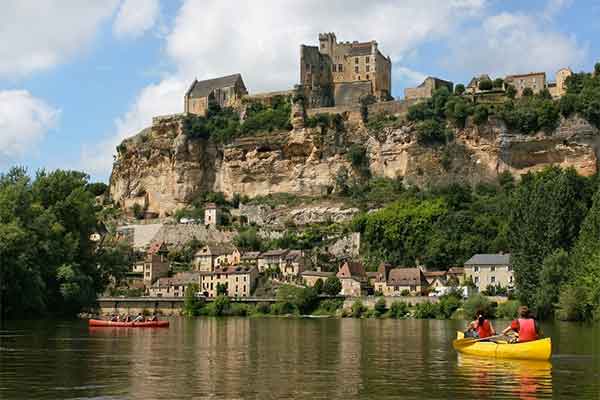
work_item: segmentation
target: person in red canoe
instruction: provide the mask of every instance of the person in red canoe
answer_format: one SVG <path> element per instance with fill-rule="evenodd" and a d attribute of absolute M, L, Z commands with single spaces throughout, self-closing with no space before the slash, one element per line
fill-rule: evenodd
<path fill-rule="evenodd" d="M 134 320 L 132 321 L 135 322 L 145 322 L 145 317 L 140 313 L 138 313 L 138 314 Z"/>
<path fill-rule="evenodd" d="M 495 335 L 496 333 L 491 322 L 485 318 L 485 314 L 482 310 L 478 310 L 475 316 L 476 319 L 474 321 L 470 322 L 467 328 L 467 334 L 464 336 L 470 337 L 474 337 L 482 339 Z"/>
<path fill-rule="evenodd" d="M 158 321 L 158 317 L 156 313 L 156 311 L 149 320 L 150 321 Z"/>
<path fill-rule="evenodd" d="M 530 316 L 529 310 L 527 306 L 521 306 L 518 310 L 519 318 L 512 321 L 508 327 L 504 329 L 503 334 L 505 335 L 512 331 L 519 333 L 518 342 L 524 342 L 533 341 L 538 339 L 540 335 L 540 330 L 537 321 Z"/>
<path fill-rule="evenodd" d="M 118 322 L 119 320 L 119 319 L 118 315 L 114 314 L 112 314 L 110 318 L 110 321 L 113 322 Z"/>

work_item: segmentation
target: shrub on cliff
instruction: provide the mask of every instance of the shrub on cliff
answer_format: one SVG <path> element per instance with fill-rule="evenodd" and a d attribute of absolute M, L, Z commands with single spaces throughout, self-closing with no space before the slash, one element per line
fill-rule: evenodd
<path fill-rule="evenodd" d="M 338 277 L 333 276 L 335 277 L 328 277 L 325 282 L 323 286 L 323 293 L 331 296 L 335 296 L 339 294 L 342 288 L 341 282 Z"/>
<path fill-rule="evenodd" d="M 280 130 L 292 130 L 290 115 L 291 113 L 291 104 L 288 96 L 275 96 L 270 106 L 257 102 L 248 105 L 246 117 L 241 127 L 241 134 L 246 135 L 262 131 L 269 132 Z"/>

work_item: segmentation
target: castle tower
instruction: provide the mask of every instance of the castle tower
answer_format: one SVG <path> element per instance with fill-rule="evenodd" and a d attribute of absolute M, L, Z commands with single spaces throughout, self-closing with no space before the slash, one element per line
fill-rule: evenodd
<path fill-rule="evenodd" d="M 332 55 L 335 47 L 337 43 L 335 33 L 327 33 L 319 34 L 319 52 L 323 54 Z"/>

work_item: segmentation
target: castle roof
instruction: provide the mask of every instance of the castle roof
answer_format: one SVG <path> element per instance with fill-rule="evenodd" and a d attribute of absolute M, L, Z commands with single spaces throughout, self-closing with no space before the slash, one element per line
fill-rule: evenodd
<path fill-rule="evenodd" d="M 243 82 L 241 74 L 237 73 L 235 74 L 201 81 L 195 80 L 194 81 L 186 93 L 186 97 L 199 98 L 206 97 L 215 90 L 234 86 L 239 80 Z"/>

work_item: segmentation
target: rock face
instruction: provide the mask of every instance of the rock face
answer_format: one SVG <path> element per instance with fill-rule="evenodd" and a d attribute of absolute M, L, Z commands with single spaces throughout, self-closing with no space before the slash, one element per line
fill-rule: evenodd
<path fill-rule="evenodd" d="M 484 126 L 478 127 L 470 123 L 463 129 L 454 131 L 455 140 L 450 145 L 434 147 L 419 145 L 414 125 L 409 122 L 395 128 L 385 128 L 377 132 L 370 131 L 361 124 L 347 123 L 344 130 L 308 128 L 297 122 L 293 131 L 240 138 L 228 145 L 217 144 L 207 140 L 189 138 L 185 131 L 182 114 L 154 119 L 152 126 L 122 143 L 111 174 L 110 191 L 112 198 L 127 209 L 137 202 L 151 212 L 163 217 L 188 204 L 199 193 L 205 191 L 223 191 L 228 197 L 237 192 L 251 197 L 284 192 L 308 196 L 318 196 L 332 190 L 338 170 L 344 166 L 352 175 L 358 174 L 347 159 L 346 152 L 351 144 L 360 144 L 365 148 L 369 158 L 369 167 L 373 175 L 393 178 L 402 177 L 407 184 L 422 186 L 457 181 L 472 183 L 495 180 L 499 172 L 508 171 L 517 176 L 552 164 L 573 167 L 581 174 L 590 175 L 596 172 L 600 143 L 598 130 L 585 121 L 576 117 L 561 121 L 560 126 L 551 134 L 523 135 L 508 131 L 503 122 L 492 119 Z M 291 219 L 310 220 L 321 214 L 322 210 L 302 212 Z"/>

